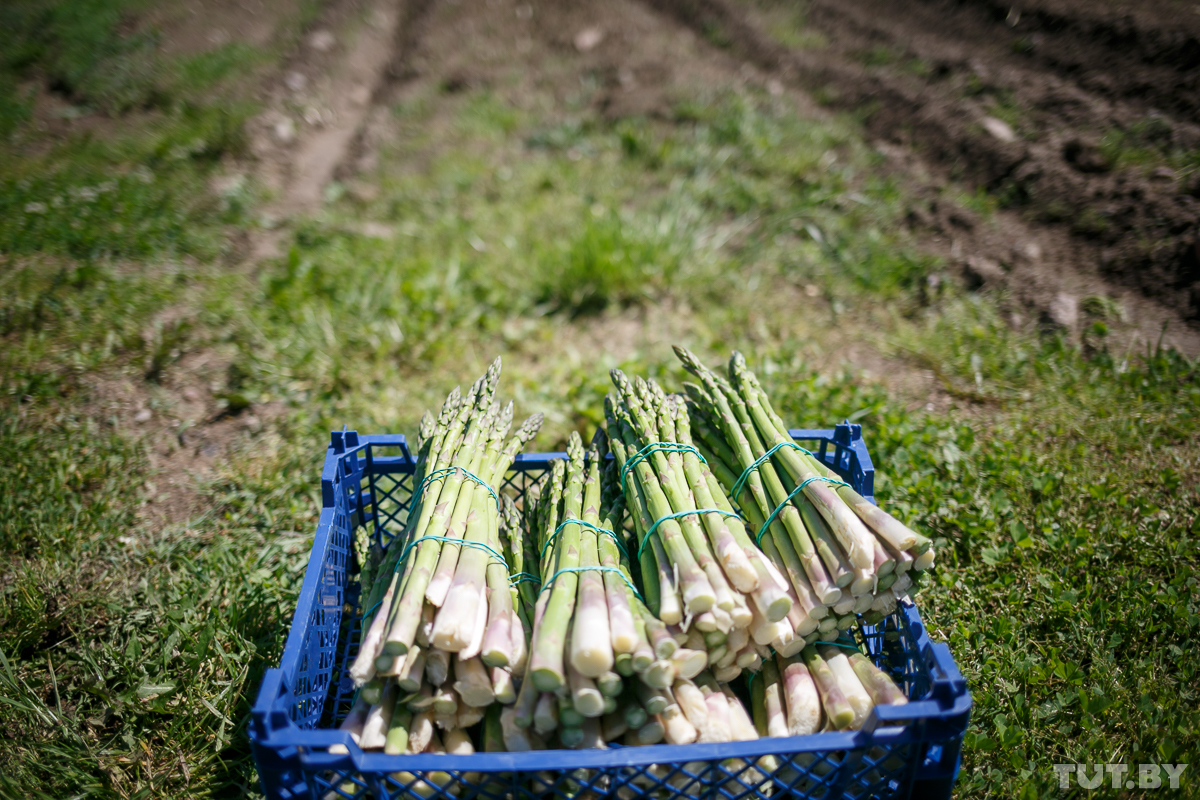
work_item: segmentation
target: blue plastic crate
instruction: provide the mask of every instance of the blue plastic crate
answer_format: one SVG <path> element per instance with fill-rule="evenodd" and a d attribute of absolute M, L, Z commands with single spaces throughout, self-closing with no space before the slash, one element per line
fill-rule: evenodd
<path fill-rule="evenodd" d="M 662 800 L 802 797 L 826 800 L 880 798 L 948 798 L 959 767 L 962 740 L 972 706 L 968 689 L 945 644 L 930 642 L 915 606 L 905 603 L 878 626 L 862 626 L 856 632 L 866 652 L 904 687 L 912 703 L 874 710 L 861 730 L 723 744 L 668 745 L 588 751 L 562 750 L 499 754 L 391 756 L 361 750 L 337 726 L 349 708 L 353 690 L 344 669 L 356 654 L 360 635 L 357 576 L 349 573 L 354 528 L 367 525 L 383 546 L 403 531 L 416 463 L 403 435 L 360 436 L 353 431 L 333 433 L 322 473 L 323 507 L 297 607 L 279 669 L 268 669 L 253 709 L 250 736 L 264 792 L 272 800 L 344 798 L 384 800 L 415 796 L 427 800 L 524 800 L 528 798 L 595 800 L 606 795 L 625 800 L 644 795 Z M 858 425 L 844 423 L 833 429 L 789 431 L 863 495 L 872 500 L 874 470 Z M 520 455 L 501 489 L 518 499 L 562 452 Z M 778 767 L 768 773 L 755 763 L 764 755 L 776 755 Z M 329 754 L 334 744 L 346 745 L 349 754 Z"/>

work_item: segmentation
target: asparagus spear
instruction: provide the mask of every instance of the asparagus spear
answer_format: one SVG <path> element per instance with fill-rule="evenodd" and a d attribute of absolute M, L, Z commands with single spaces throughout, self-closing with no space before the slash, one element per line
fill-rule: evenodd
<path fill-rule="evenodd" d="M 339 726 L 339 730 L 348 732 L 355 744 L 359 744 L 361 740 L 361 734 L 371 705 L 360 697 L 356 701 L 350 711 Z M 349 752 L 349 748 L 342 744 L 336 744 L 329 747 L 329 752 L 335 754 L 345 754 Z"/>
<path fill-rule="evenodd" d="M 426 600 L 441 609 L 436 618 L 432 639 L 434 646 L 449 652 L 459 652 L 475 637 L 480 604 L 485 596 L 487 552 L 471 546 L 461 557 L 463 571 L 456 570 L 460 563 L 460 547 L 448 541 L 442 549 L 437 567 L 426 588 Z M 462 485 L 445 538 L 487 544 L 489 536 L 488 504 L 493 502 L 487 488 L 472 481 L 467 485 Z M 511 421 L 511 404 L 506 422 L 502 411 L 499 420 L 489 410 L 482 421 L 483 443 L 474 455 L 468 468 L 474 474 L 489 474 L 498 454 L 499 443 Z"/>
<path fill-rule="evenodd" d="M 533 717 L 533 727 L 536 732 L 542 735 L 550 734 L 558 727 L 559 707 L 558 701 L 554 694 L 548 693 L 542 693 L 538 699 Z"/>
<path fill-rule="evenodd" d="M 669 416 L 658 416 L 651 404 L 658 401 L 646 383 L 639 378 L 631 383 L 625 375 L 618 370 L 612 370 L 612 377 L 623 402 L 622 408 L 642 447 L 652 442 L 673 440 L 673 422 Z M 711 553 L 698 515 L 689 514 L 678 519 L 678 527 L 691 557 L 703 575 L 718 607 L 729 610 L 734 606 L 731 590 L 723 572 Z M 697 506 L 688 489 L 678 453 L 658 451 L 651 452 L 645 461 L 652 464 L 664 497 L 668 500 L 667 513 L 693 511 Z M 712 606 L 708 604 L 703 608 L 687 605 L 690 613 L 701 613 Z M 639 389 L 646 402 L 638 399 Z"/>
<path fill-rule="evenodd" d="M 643 543 L 639 550 L 638 557 L 643 579 L 642 586 L 649 608 L 656 617 L 667 623 L 676 624 L 682 620 L 682 613 L 674 571 L 660 536 L 651 536 L 647 546 L 646 537 L 654 521 L 649 505 L 647 492 L 642 487 L 634 474 L 630 470 L 625 491 L 639 542 Z M 613 437 L 612 433 L 623 429 L 616 419 L 611 394 L 606 400 L 606 414 L 610 436 L 609 440 L 616 464 L 622 470 L 637 451 L 631 447 L 627 448 L 622 434 Z"/>
<path fill-rule="evenodd" d="M 842 730 L 848 728 L 855 719 L 855 712 L 840 685 L 835 675 L 813 646 L 807 646 L 800 655 L 818 687 L 822 704 L 830 723 L 835 729 Z"/>
<path fill-rule="evenodd" d="M 794 505 L 784 502 L 788 495 L 779 479 L 772 462 L 768 461 L 749 472 L 745 485 L 763 520 L 769 519 L 775 508 L 782 505 L 776 517 L 782 524 L 799 555 L 808 578 L 821 597 L 834 588 Z M 734 450 L 740 470 L 748 470 L 766 451 L 757 440 L 751 441 L 747 436 L 747 429 L 738 420 L 739 413 L 745 418 L 744 405 L 736 393 L 723 387 L 716 376 L 703 366 L 695 356 L 683 348 L 676 347 L 675 351 L 687 370 L 700 379 L 704 386 L 710 414 L 719 422 L 723 435 Z M 754 432 L 751 426 L 749 433 L 752 437 Z M 743 502 L 744 507 L 752 504 Z"/>
<path fill-rule="evenodd" d="M 914 549 L 919 555 L 929 549 L 931 540 L 908 528 L 885 511 L 868 502 L 850 487 L 838 486 L 837 492 L 851 509 L 884 541 L 899 551 Z M 789 436 L 786 427 L 772 409 L 768 398 L 751 371 L 745 368 L 744 356 L 734 353 L 736 366 L 748 390 L 755 395 L 764 414 L 762 424 L 771 426 L 784 437 Z M 830 477 L 837 477 L 826 466 L 807 455 L 792 451 L 807 461 L 816 473 Z"/>
<path fill-rule="evenodd" d="M 477 657 L 464 660 L 457 656 L 454 660 L 455 683 L 453 687 L 466 705 L 476 707 L 485 707 L 495 700 L 492 679 L 482 661 Z"/>
<path fill-rule="evenodd" d="M 801 656 L 796 656 L 785 660 L 781 658 L 779 662 L 783 680 L 782 688 L 787 708 L 787 720 L 789 735 L 805 735 L 817 732 L 820 728 L 824 717 L 817 685 Z"/>
<path fill-rule="evenodd" d="M 461 651 L 473 637 L 480 637 L 480 648 L 486 651 L 487 663 L 492 666 L 507 666 L 512 658 L 512 635 L 513 617 L 507 570 L 492 551 L 499 550 L 498 511 L 490 486 L 497 485 L 520 449 L 535 435 L 541 424 L 542 414 L 535 415 L 527 420 L 502 449 L 498 445 L 511 423 L 512 407 L 511 402 L 501 413 L 500 419 L 487 443 L 481 476 L 487 485 L 474 485 L 473 506 L 468 515 L 464 540 L 486 545 L 491 551 L 477 547 L 469 548 L 460 555 L 453 581 L 435 623 L 433 636 L 436 646 L 451 651 Z M 474 622 L 481 615 L 485 616 L 486 628 Z"/>
<path fill-rule="evenodd" d="M 783 686 L 776 660 L 770 657 L 764 660 L 759 678 L 752 683 L 752 707 L 755 713 L 755 721 L 760 736 L 782 737 L 801 734 L 791 734 L 784 702 Z M 797 719 L 798 725 L 801 718 L 798 713 Z"/>
<path fill-rule="evenodd" d="M 825 519 L 845 551 L 849 561 L 854 567 L 867 568 L 872 567 L 873 551 L 872 538 L 868 529 L 832 487 L 824 481 L 814 480 L 805 486 L 804 492 Z M 730 371 L 750 414 L 756 418 L 758 431 L 770 445 L 791 440 L 786 431 L 780 432 L 761 404 L 765 401 L 765 393 L 758 391 L 741 355 L 735 352 L 730 364 Z M 814 477 L 827 477 L 825 469 L 814 469 L 815 463 L 795 449 L 784 448 L 778 451 L 780 459 L 796 484 Z"/>
<path fill-rule="evenodd" d="M 500 426 L 496 424 L 499 410 L 494 403 L 495 391 L 500 369 L 500 361 L 498 357 L 484 376 L 477 407 L 481 413 L 478 423 L 479 431 L 472 444 L 470 464 L 467 468 L 474 474 L 485 472 L 498 444 L 497 433 Z M 454 574 L 461 548 L 455 547 L 442 547 L 437 564 L 426 588 L 426 599 L 440 608 L 443 604 Z M 474 507 L 475 489 L 481 488 L 473 481 L 464 485 L 461 480 L 467 476 L 456 472 L 450 479 L 459 478 L 461 487 L 449 522 L 443 535 L 451 539 L 463 539 L 466 517 Z"/>
<path fill-rule="evenodd" d="M 530 735 L 527 730 L 528 725 L 523 727 L 516 724 L 516 716 L 513 707 L 505 707 L 500 712 L 499 719 L 504 746 L 504 750 L 511 752 L 524 752 L 533 749 L 533 743 Z"/>
<path fill-rule="evenodd" d="M 576 573 L 562 570 L 579 567 L 580 528 L 578 524 L 568 522 L 552 542 L 552 571 L 543 570 L 544 575 L 557 575 L 552 586 L 543 586 L 543 591 L 550 591 L 551 595 L 540 625 L 534 633 L 530 669 L 530 677 L 541 691 L 556 691 L 564 685 L 566 678 L 564 670 L 564 647 L 567 629 L 575 609 L 578 580 Z M 573 433 L 568 444 L 569 459 L 572 465 L 569 471 L 569 480 L 564 493 L 564 518 L 578 520 L 582 507 L 583 445 L 578 433 Z"/>
<path fill-rule="evenodd" d="M 573 622 L 576 630 L 587 631 L 585 636 L 571 636 L 570 665 L 583 676 L 595 678 L 611 670 L 614 662 L 607 595 L 602 574 L 597 569 L 600 565 L 598 537 L 594 527 L 579 526 L 579 566 L 586 570 L 579 574 L 577 602 Z M 584 487 L 581 519 L 592 526 L 598 526 L 600 489 L 599 470 L 599 454 L 594 441 L 588 457 Z"/>
<path fill-rule="evenodd" d="M 398 655 L 406 652 L 414 638 L 428 584 L 441 552 L 441 541 L 425 540 L 415 545 L 415 553 L 409 555 L 409 562 L 405 566 L 405 585 L 397 600 L 393 601 L 384 648 L 389 652 Z M 405 542 L 416 542 L 426 535 L 443 535 L 452 522 L 451 513 L 456 510 L 463 479 L 462 473 L 456 470 L 441 482 L 436 504 L 429 503 L 430 513 L 427 518 L 423 507 L 417 526 L 411 534 L 406 534 Z M 468 420 L 474 419 L 477 424 L 479 416 L 478 402 L 484 390 L 485 376 L 474 384 L 469 400 L 460 407 L 456 424 L 459 428 L 466 428 L 453 459 L 447 458 L 459 464 L 461 458 L 476 453 L 475 440 L 479 431 L 478 424 L 468 426 Z"/>
<path fill-rule="evenodd" d="M 389 681 L 378 704 L 371 707 L 364 722 L 359 741 L 360 746 L 364 749 L 379 749 L 384 748 L 398 694 L 398 689 L 394 682 Z"/>
<path fill-rule="evenodd" d="M 653 520 L 662 520 L 657 529 L 657 536 L 671 565 L 678 570 L 679 588 L 687 613 L 698 614 L 711 608 L 717 599 L 708 578 L 698 563 L 677 519 L 668 518 L 673 512 L 665 490 L 673 483 L 667 478 L 660 479 L 653 468 L 649 459 L 641 459 L 629 472 L 628 483 L 636 480 L 642 489 L 649 514 Z M 610 439 L 622 438 L 629 461 L 622 461 L 622 467 L 631 462 L 639 447 L 631 420 L 614 399 L 612 405 L 617 416 L 621 437 L 614 436 L 611 426 L 609 432 Z M 656 468 L 665 473 L 665 463 Z M 622 451 L 614 450 L 620 461 Z"/>
<path fill-rule="evenodd" d="M 600 465 L 608 451 L 607 435 L 598 428 L 593 441 L 593 460 L 596 464 L 597 478 L 601 488 L 601 508 L 594 519 L 586 508 L 585 519 L 611 534 L 597 534 L 597 540 L 600 565 L 609 569 L 621 570 L 622 574 L 609 571 L 602 573 L 608 611 L 611 646 L 615 657 L 621 654 L 633 654 L 646 639 L 644 631 L 639 635 L 630 604 L 627 582 L 632 583 L 617 540 L 624 508 L 624 499 L 618 488 L 614 493 L 615 474 L 610 469 L 600 476 Z"/>
<path fill-rule="evenodd" d="M 409 737 L 409 729 L 411 725 L 413 716 L 412 712 L 401 704 L 398 697 L 392 713 L 385 741 L 384 752 L 390 755 L 397 755 L 402 754 L 407 750 Z"/>
<path fill-rule="evenodd" d="M 829 646 L 822 646 L 818 651 L 825 661 L 850 705 L 854 715 L 849 727 L 856 729 L 860 727 L 870 713 L 873 703 L 872 699 L 858 678 L 845 653 L 840 649 Z"/>

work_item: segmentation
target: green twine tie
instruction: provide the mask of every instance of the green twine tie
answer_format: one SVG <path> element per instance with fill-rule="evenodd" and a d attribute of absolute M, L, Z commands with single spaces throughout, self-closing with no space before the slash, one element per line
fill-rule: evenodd
<path fill-rule="evenodd" d="M 804 480 L 775 508 L 757 533 L 755 538 L 756 544 L 761 545 L 761 538 L 782 509 L 788 505 L 792 499 L 808 485 L 813 482 L 820 481 L 835 485 L 845 486 L 851 488 L 849 484 L 837 479 L 814 475 Z"/>
<path fill-rule="evenodd" d="M 413 548 L 421 542 L 428 540 L 438 541 L 481 550 L 485 551 L 502 564 L 507 572 L 509 568 L 507 561 L 500 553 L 485 543 L 467 540 L 441 536 L 426 535 L 418 538 L 406 545 L 395 565 L 394 573 L 399 571 Z M 381 605 L 382 600 L 363 613 L 364 618 L 375 611 Z"/>
<path fill-rule="evenodd" d="M 828 645 L 838 647 L 856 652 L 861 652 L 860 648 L 855 644 L 848 644 L 839 640 L 839 641 L 830 642 L 818 641 L 811 643 L 814 645 Z"/>
<path fill-rule="evenodd" d="M 770 459 L 779 449 L 790 448 L 806 453 L 815 458 L 815 455 L 806 449 L 790 441 L 783 441 L 778 443 L 744 470 L 735 483 L 731 492 L 730 497 L 733 502 L 738 503 L 740 495 L 745 483 L 753 472 Z"/>
<path fill-rule="evenodd" d="M 443 479 L 453 473 L 460 472 L 466 477 L 487 489 L 495 501 L 498 513 L 501 506 L 500 500 L 496 492 L 487 482 L 464 467 L 456 466 L 436 470 L 425 477 L 413 492 L 413 497 L 419 499 L 424 491 L 432 482 Z"/>
<path fill-rule="evenodd" d="M 593 524 L 577 518 L 568 518 L 558 525 L 554 532 L 548 537 L 540 553 L 539 560 L 544 559 L 547 551 L 554 540 L 567 524 L 576 524 L 590 529 L 598 533 L 607 535 L 613 539 L 622 555 L 627 559 L 629 558 L 627 550 L 615 532 L 597 526 Z"/>
<path fill-rule="evenodd" d="M 655 452 L 691 452 L 707 467 L 707 462 L 697 449 L 693 446 L 674 442 L 653 442 L 646 445 L 633 456 L 627 460 L 620 473 L 620 483 L 623 494 L 625 492 L 628 473 L 632 468 Z"/>
<path fill-rule="evenodd" d="M 663 516 L 654 522 L 642 538 L 637 554 L 639 561 L 641 555 L 652 535 L 656 533 L 660 524 L 666 520 L 679 518 L 692 515 L 697 515 L 709 513 L 716 513 L 725 517 L 736 518 L 742 518 L 736 513 L 714 508 L 699 509 L 677 512 Z"/>
<path fill-rule="evenodd" d="M 528 582 L 541 584 L 540 577 L 530 573 L 522 572 L 511 575 L 510 578 L 510 585 L 514 586 Z"/>
<path fill-rule="evenodd" d="M 617 574 L 640 601 L 645 602 L 640 593 L 620 568 L 605 566 L 579 566 L 577 567 L 564 567 L 555 572 L 543 585 L 539 593 L 543 593 L 550 589 L 560 575 L 568 573 L 577 573 L 593 571 L 600 572 L 611 572 Z"/>

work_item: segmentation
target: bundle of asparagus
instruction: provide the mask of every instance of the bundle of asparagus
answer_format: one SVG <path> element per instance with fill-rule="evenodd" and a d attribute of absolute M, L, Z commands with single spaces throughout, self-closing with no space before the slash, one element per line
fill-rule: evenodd
<path fill-rule="evenodd" d="M 544 746 L 553 734 L 561 746 L 574 748 L 621 738 L 631 744 L 649 744 L 686 732 L 671 724 L 672 684 L 682 668 L 694 674 L 704 667 L 705 660 L 685 657 L 663 623 L 651 614 L 634 587 L 622 528 L 623 502 L 610 461 L 603 468 L 607 439 L 599 431 L 585 459 L 583 441 L 574 433 L 568 443 L 568 459 L 555 461 L 546 481 L 528 495 L 530 528 L 536 554 L 527 557 L 526 566 L 535 566 L 542 586 L 535 603 L 529 669 L 513 710 L 502 713 L 501 720 L 511 750 Z"/>
<path fill-rule="evenodd" d="M 393 542 L 381 559 L 368 553 L 361 576 L 366 594 L 363 643 L 348 673 L 359 690 L 356 710 L 345 721 L 352 733 L 361 726 L 363 747 L 383 746 L 389 728 L 403 729 L 408 752 L 419 752 L 428 747 L 464 748 L 464 729 L 482 719 L 483 709 L 494 702 L 513 703 L 527 653 L 526 629 L 514 604 L 507 566 L 500 529 L 501 504 L 496 488 L 518 452 L 539 430 L 543 417 L 534 414 L 505 442 L 512 420 L 512 404 L 501 407 L 494 394 L 501 366 L 498 358 L 464 397 L 456 388 L 447 398 L 436 421 L 428 413 L 422 418 L 413 496 L 405 532 Z M 435 741 L 434 723 L 444 731 L 444 741 Z M 512 530 L 512 510 L 507 510 L 506 532 Z"/>
<path fill-rule="evenodd" d="M 744 668 L 757 669 L 769 646 L 792 653 L 804 645 L 803 630 L 796 630 L 804 615 L 784 578 L 753 541 L 692 441 L 689 421 L 683 397 L 666 395 L 657 384 L 612 371 L 616 391 L 605 398 L 609 435 L 627 504 L 631 510 L 638 541 L 637 555 L 648 605 L 692 649 L 706 650 L 718 680 L 729 681 Z"/>
<path fill-rule="evenodd" d="M 902 705 L 908 702 L 903 692 L 890 677 L 859 651 L 824 644 L 819 646 L 808 646 L 792 657 L 778 656 L 765 662 L 761 673 L 751 686 L 756 729 L 762 736 L 798 736 L 829 730 L 855 730 L 860 728 L 875 705 Z"/>
<path fill-rule="evenodd" d="M 794 443 L 742 355 L 735 352 L 729 366 L 729 382 L 709 370 L 688 350 L 676 346 L 675 353 L 702 385 L 687 384 L 689 411 L 700 449 L 730 496 L 740 507 L 771 561 L 786 575 L 808 619 L 804 626 L 823 634 L 852 626 L 860 614 L 870 624 L 895 610 L 897 599 L 916 587 L 922 573 L 933 565 L 934 555 L 929 539 L 913 531 L 839 480 L 832 470 Z"/>

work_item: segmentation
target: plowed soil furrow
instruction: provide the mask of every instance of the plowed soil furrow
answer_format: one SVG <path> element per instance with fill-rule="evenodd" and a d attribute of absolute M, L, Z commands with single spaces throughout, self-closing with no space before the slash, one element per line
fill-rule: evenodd
<path fill-rule="evenodd" d="M 1200 17 L 1189 4 L 1122 4 L 1040 0 L 1022 7 L 979 0 L 818 0 L 802 5 L 805 32 L 820 39 L 813 47 L 788 47 L 776 38 L 780 17 L 796 19 L 796 6 L 768 0 L 648 0 L 652 5 L 711 38 L 715 30 L 735 53 L 815 94 L 834 109 L 852 109 L 863 115 L 870 136 L 893 149 L 898 174 L 916 176 L 930 166 L 934 180 L 912 179 L 930 194 L 947 181 L 962 181 L 991 193 L 1003 207 L 989 226 L 952 224 L 945 216 L 972 217 L 936 201 L 915 210 L 911 220 L 930 246 L 962 264 L 970 282 L 1005 282 L 1018 298 L 1049 313 L 1056 302 L 1070 306 L 1080 293 L 1109 295 L 1123 303 L 1146 333 L 1166 322 L 1177 332 L 1176 345 L 1196 353 L 1200 312 L 1200 135 L 1196 112 L 1200 71 Z"/>
<path fill-rule="evenodd" d="M 1066 0 L 1037 0 L 1020 4 L 990 0 L 968 0 L 957 5 L 965 12 L 980 16 L 972 27 L 992 30 L 993 41 L 1006 45 L 1036 67 L 1077 81 L 1085 90 L 1109 99 L 1119 99 L 1137 106 L 1160 109 L 1184 119 L 1195 119 L 1200 105 L 1200 18 L 1194 4 L 1167 0 L 1137 3 L 1079 3 Z M 923 0 L 945 17 L 946 5 L 938 0 Z M 1000 25 L 1011 29 L 1006 37 Z"/>

